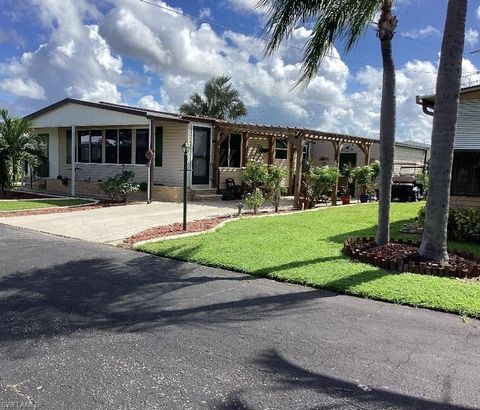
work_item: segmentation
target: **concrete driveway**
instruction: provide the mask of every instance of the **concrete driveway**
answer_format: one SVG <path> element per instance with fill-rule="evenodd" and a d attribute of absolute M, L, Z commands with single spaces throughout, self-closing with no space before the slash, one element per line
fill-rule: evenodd
<path fill-rule="evenodd" d="M 128 250 L 0 226 L 0 408 L 77 409 L 356 409 L 455 409 L 478 408 L 480 401 L 479 383 L 480 355 L 479 321 L 464 321 L 458 316 L 361 299 L 156 257 Z"/>
<path fill-rule="evenodd" d="M 89 241 L 114 245 L 122 242 L 125 238 L 149 228 L 181 222 L 183 213 L 182 204 L 167 202 L 153 202 L 149 204 L 144 203 L 74 212 L 1 218 L 0 223 L 12 226 L 31 229 L 36 231 Z M 215 216 L 228 215 L 236 213 L 236 201 L 222 201 L 220 202 L 202 202 L 188 203 L 188 220 L 191 221 Z"/>

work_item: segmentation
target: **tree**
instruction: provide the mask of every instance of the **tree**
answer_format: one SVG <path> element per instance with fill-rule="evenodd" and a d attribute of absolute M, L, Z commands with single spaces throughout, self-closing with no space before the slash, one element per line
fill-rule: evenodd
<path fill-rule="evenodd" d="M 33 132 L 31 122 L 24 118 L 15 118 L 10 116 L 7 110 L 1 108 L 0 115 L 3 122 L 0 125 L 0 186 L 2 196 L 6 196 L 7 192 L 11 190 L 14 184 L 19 178 L 21 167 L 25 162 L 34 167 L 38 166 L 42 162 L 46 163 L 46 157 L 41 148 L 42 138 Z"/>
<path fill-rule="evenodd" d="M 336 41 L 343 41 L 345 53 L 350 51 L 370 25 L 376 14 L 380 10 L 377 35 L 380 40 L 383 64 L 383 82 L 380 124 L 380 161 L 382 165 L 380 179 L 380 200 L 377 236 L 377 241 L 381 246 L 389 241 L 389 216 L 391 196 L 391 181 L 393 173 L 393 164 L 396 114 L 395 89 L 395 69 L 392 54 L 392 41 L 397 23 L 396 17 L 392 14 L 393 0 L 259 0 L 259 7 L 267 8 L 267 21 L 265 30 L 269 38 L 266 48 L 267 55 L 272 54 L 282 43 L 284 39 L 288 39 L 297 25 L 306 22 L 313 22 L 312 33 L 306 44 L 303 56 L 302 67 L 297 85 L 307 86 L 309 81 L 316 75 L 322 60 L 330 51 Z"/>
<path fill-rule="evenodd" d="M 207 81 L 204 88 L 204 97 L 196 93 L 192 94 L 189 100 L 180 106 L 180 113 L 193 116 L 203 116 L 225 120 L 236 120 L 246 115 L 247 110 L 243 101 L 241 100 L 239 91 L 235 89 L 229 83 L 232 77 L 226 76 L 216 76 Z"/>
<path fill-rule="evenodd" d="M 287 175 L 287 168 L 272 165 L 268 167 L 268 175 L 267 179 L 266 184 L 269 190 L 269 197 L 274 205 L 274 209 L 276 213 L 279 211 L 279 207 L 281 199 L 282 191 L 282 182 Z"/>
<path fill-rule="evenodd" d="M 455 132 L 458 113 L 464 43 L 467 6 L 468 0 L 449 0 L 447 8 L 446 19 L 443 37 L 439 67 L 437 75 L 435 108 L 433 118 L 431 156 L 429 170 L 430 179 L 425 214 L 424 232 L 419 252 L 421 256 L 440 262 L 448 261 L 447 244 L 447 228 L 449 212 L 449 203 L 454 141 Z"/>

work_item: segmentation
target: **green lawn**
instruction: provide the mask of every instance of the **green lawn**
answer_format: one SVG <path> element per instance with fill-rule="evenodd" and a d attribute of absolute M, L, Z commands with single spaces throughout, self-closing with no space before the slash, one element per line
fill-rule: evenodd
<path fill-rule="evenodd" d="M 0 211 L 9 211 L 28 210 L 62 206 L 66 206 L 79 205 L 91 203 L 92 202 L 88 200 L 78 199 L 62 199 L 54 200 L 47 199 L 43 200 L 0 200 Z"/>
<path fill-rule="evenodd" d="M 229 223 L 215 232 L 189 238 L 159 242 L 143 245 L 138 249 L 158 255 L 248 273 L 259 276 L 321 288 L 363 297 L 447 311 L 480 318 L 480 285 L 464 282 L 460 280 L 407 273 L 400 274 L 386 271 L 366 264 L 351 262 L 342 253 L 343 241 L 349 236 L 374 236 L 378 208 L 376 204 L 358 206 L 331 208 L 313 212 L 298 213 L 293 215 L 262 218 L 247 218 Z M 392 207 L 392 237 L 419 239 L 415 236 L 399 233 L 401 226 L 412 220 L 421 204 L 411 203 L 404 204 L 394 203 Z M 463 249 L 480 253 L 480 245 L 451 243 L 452 248 Z"/>

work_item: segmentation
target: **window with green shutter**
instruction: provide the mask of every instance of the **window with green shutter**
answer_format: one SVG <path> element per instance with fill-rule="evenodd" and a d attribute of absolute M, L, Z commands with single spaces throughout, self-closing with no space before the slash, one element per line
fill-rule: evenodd
<path fill-rule="evenodd" d="M 163 153 L 163 127 L 155 127 L 155 166 L 157 167 L 161 167 L 162 165 Z"/>

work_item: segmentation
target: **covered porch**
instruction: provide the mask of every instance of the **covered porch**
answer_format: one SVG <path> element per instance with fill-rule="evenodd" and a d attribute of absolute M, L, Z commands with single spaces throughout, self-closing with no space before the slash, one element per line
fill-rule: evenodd
<path fill-rule="evenodd" d="M 218 121 L 215 125 L 213 142 L 212 185 L 218 190 L 222 188 L 225 175 L 235 175 L 238 179 L 242 169 L 249 160 L 261 161 L 269 165 L 275 165 L 284 167 L 288 169 L 288 176 L 284 184 L 289 194 L 294 196 L 294 205 L 298 208 L 300 196 L 302 173 L 302 164 L 304 159 L 309 156 L 310 145 L 319 142 L 330 142 L 333 147 L 333 157 L 330 164 L 340 167 L 340 154 L 344 145 L 349 144 L 356 144 L 364 156 L 364 164 L 369 164 L 371 148 L 375 140 L 366 138 L 307 129 L 253 124 L 247 124 Z M 228 167 L 228 160 L 225 168 L 225 150 L 227 149 L 227 157 L 231 157 L 231 146 L 230 141 L 232 135 L 240 136 L 241 145 L 240 154 L 241 160 L 237 167 Z M 338 179 L 332 190 L 332 204 L 336 205 L 338 186 Z"/>

